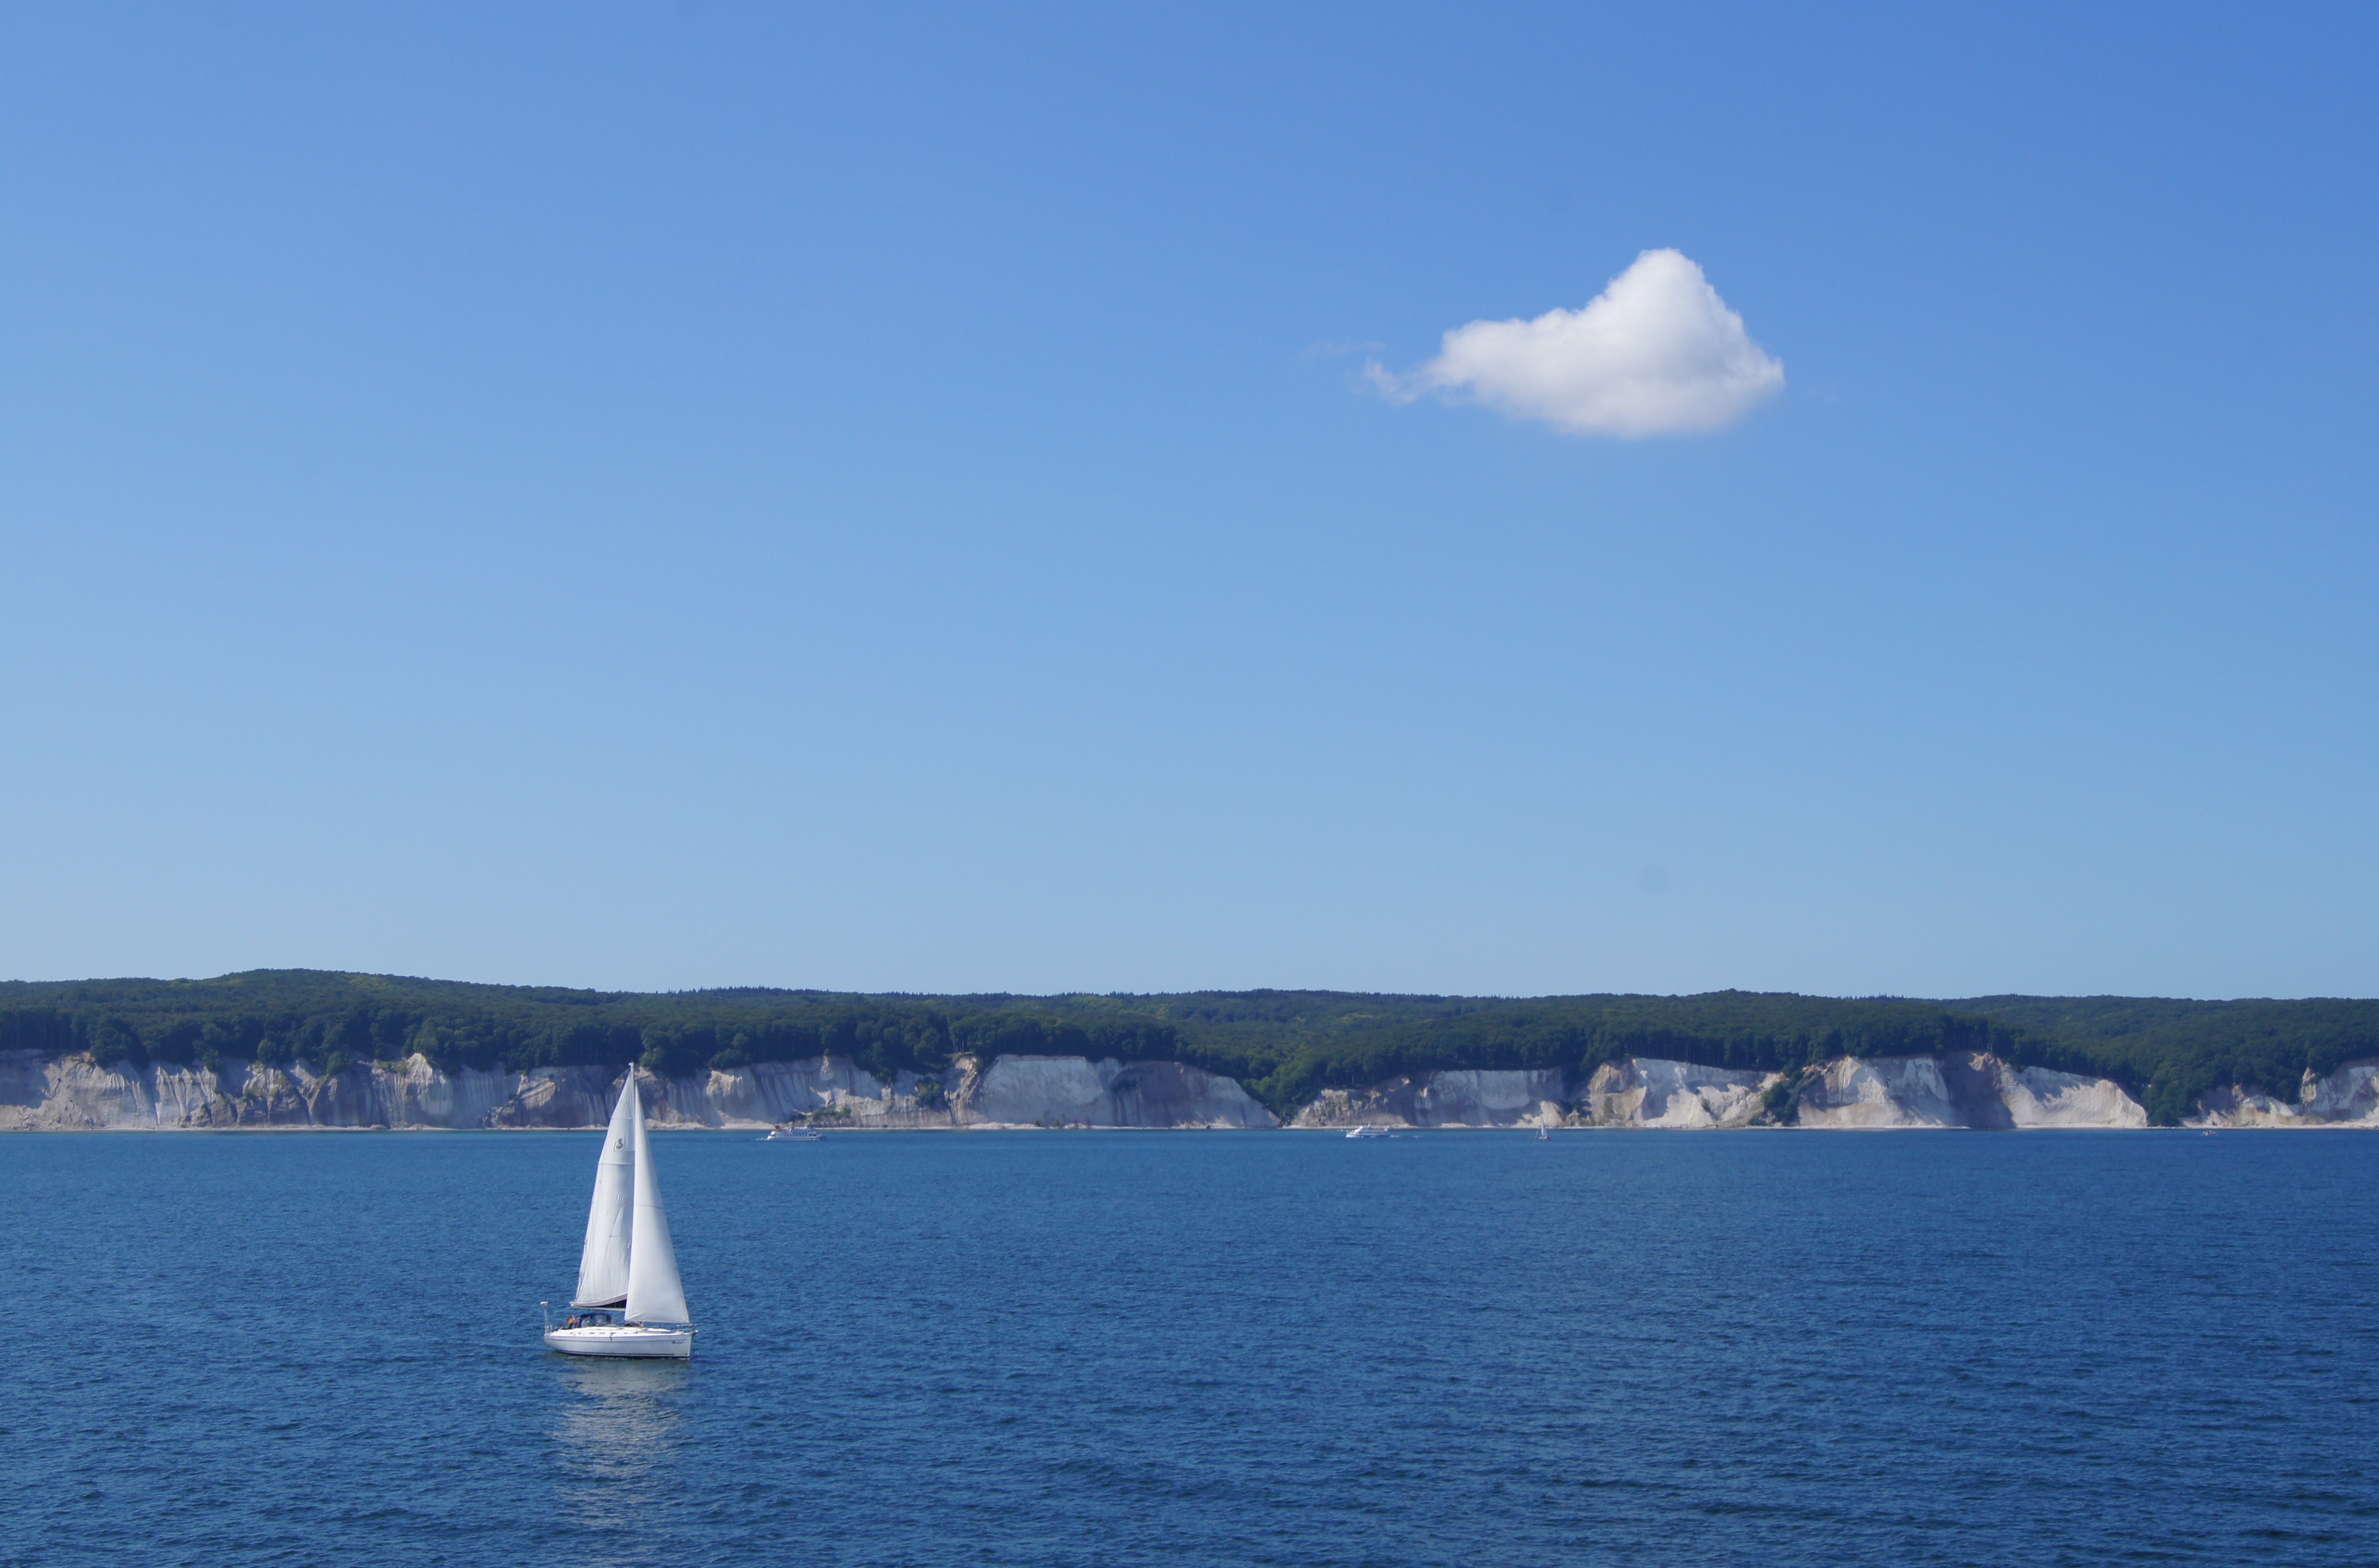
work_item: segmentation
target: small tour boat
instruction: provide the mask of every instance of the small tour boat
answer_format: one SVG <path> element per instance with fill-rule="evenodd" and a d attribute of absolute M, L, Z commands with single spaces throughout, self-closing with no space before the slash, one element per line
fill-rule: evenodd
<path fill-rule="evenodd" d="M 776 1127 L 765 1136 L 763 1141 L 821 1141 L 824 1136 L 815 1129 L 787 1126 Z"/>
<path fill-rule="evenodd" d="M 694 1332 L 652 1161 L 639 1092 L 633 1067 L 612 1116 L 598 1163 L 577 1289 L 563 1324 L 554 1328 L 549 1313 L 545 1342 L 551 1349 L 574 1356 L 689 1358 Z"/>
<path fill-rule="evenodd" d="M 1366 1125 L 1352 1128 L 1345 1135 L 1349 1139 L 1378 1139 L 1391 1136 L 1387 1128 Z"/>

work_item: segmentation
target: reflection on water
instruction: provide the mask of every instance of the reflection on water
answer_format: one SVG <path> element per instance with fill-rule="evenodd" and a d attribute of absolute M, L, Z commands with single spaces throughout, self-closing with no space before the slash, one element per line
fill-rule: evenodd
<path fill-rule="evenodd" d="M 612 1359 L 554 1356 L 553 1372 L 566 1400 L 552 1434 L 562 1478 L 561 1497 L 567 1518 L 592 1530 L 615 1526 L 623 1509 L 659 1502 L 675 1482 L 674 1465 L 682 1417 L 678 1405 L 690 1380 L 690 1363 L 674 1359 Z"/>

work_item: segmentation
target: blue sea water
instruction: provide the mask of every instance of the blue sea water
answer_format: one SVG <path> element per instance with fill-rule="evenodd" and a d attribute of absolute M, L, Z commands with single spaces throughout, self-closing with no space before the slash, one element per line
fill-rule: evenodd
<path fill-rule="evenodd" d="M 11 1304 L 0 1555 L 10 1562 L 574 1564 L 2244 1563 L 2367 1564 L 2379 1560 L 2378 1135 L 2351 1134 L 1431 1134 L 1371 1142 L 1300 1134 L 878 1134 L 785 1146 L 733 1134 L 658 1135 L 655 1154 L 701 1336 L 691 1365 L 576 1362 L 542 1349 L 537 1301 L 568 1295 L 599 1139 L 595 1134 L 22 1135 L 0 1139 L 0 1273 Z"/>

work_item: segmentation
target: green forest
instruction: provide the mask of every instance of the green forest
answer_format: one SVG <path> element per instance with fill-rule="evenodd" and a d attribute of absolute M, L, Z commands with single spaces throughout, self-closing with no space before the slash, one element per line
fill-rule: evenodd
<path fill-rule="evenodd" d="M 2158 1123 L 2178 1121 L 2209 1088 L 2233 1081 L 2293 1099 L 2303 1076 L 2379 1053 L 2379 1000 L 2198 1001 L 2118 997 L 1833 998 L 1735 991 L 1685 996 L 1607 995 L 1515 999 L 1286 991 L 1045 996 L 869 995 L 756 988 L 646 994 L 505 986 L 314 971 L 260 971 L 210 979 L 0 983 L 0 1050 L 91 1054 L 103 1063 L 214 1065 L 225 1058 L 305 1063 L 321 1072 L 420 1053 L 443 1069 L 642 1063 L 664 1075 L 831 1054 L 887 1079 L 901 1068 L 937 1073 L 959 1055 L 1059 1055 L 1180 1060 L 1235 1078 L 1285 1116 L 1320 1091 L 1437 1068 L 1563 1067 L 1579 1073 L 1610 1057 L 1636 1055 L 1788 1073 L 1841 1055 L 1895 1055 L 1988 1049 L 2015 1063 L 2110 1076 L 2141 1098 Z"/>

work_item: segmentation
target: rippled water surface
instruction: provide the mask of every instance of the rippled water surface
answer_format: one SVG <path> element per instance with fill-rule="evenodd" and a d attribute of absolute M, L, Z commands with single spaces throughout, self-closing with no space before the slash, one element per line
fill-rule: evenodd
<path fill-rule="evenodd" d="M 656 1154 L 701 1336 L 691 1366 L 568 1361 L 541 1348 L 537 1301 L 568 1294 L 599 1140 L 596 1134 L 40 1135 L 0 1137 L 0 1264 L 16 1325 L 0 1420 L 13 1488 L 0 1506 L 0 1561 L 145 1562 L 1084 1564 L 2371 1562 L 2379 1559 L 2378 1134 L 1434 1134 L 1371 1142 L 1300 1134 L 876 1134 L 770 1146 L 743 1134 L 659 1135 Z"/>

